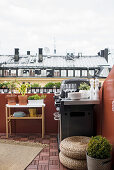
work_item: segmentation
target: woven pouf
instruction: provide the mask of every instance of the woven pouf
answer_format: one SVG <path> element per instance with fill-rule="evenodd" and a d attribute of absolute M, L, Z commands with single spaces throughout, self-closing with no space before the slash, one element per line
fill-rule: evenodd
<path fill-rule="evenodd" d="M 89 141 L 90 138 L 89 137 L 81 136 L 75 136 L 66 138 L 62 141 L 61 140 L 60 146 L 60 150 L 62 153 L 63 154 L 68 157 L 71 158 L 73 158 L 81 160 L 86 159 L 86 151 L 87 145 Z"/>
<path fill-rule="evenodd" d="M 87 170 L 87 165 L 86 160 L 79 160 L 73 159 L 68 157 L 63 154 L 62 153 L 61 151 L 59 154 L 59 156 L 60 162 L 66 167 L 70 169 L 77 170 Z"/>

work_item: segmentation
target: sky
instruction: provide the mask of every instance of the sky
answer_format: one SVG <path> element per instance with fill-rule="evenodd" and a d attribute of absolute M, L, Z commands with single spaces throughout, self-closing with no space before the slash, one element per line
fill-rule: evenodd
<path fill-rule="evenodd" d="M 19 48 L 21 54 L 26 54 L 27 49 L 31 51 L 31 54 L 35 54 L 38 52 L 38 48 L 43 47 L 44 49 L 44 53 L 48 53 L 53 54 L 54 45 L 56 48 L 57 54 L 66 54 L 66 52 L 73 52 L 76 54 L 80 52 L 85 55 L 96 55 L 100 50 L 105 48 L 114 49 L 114 0 L 0 0 L 0 54 L 14 54 L 14 48 Z"/>

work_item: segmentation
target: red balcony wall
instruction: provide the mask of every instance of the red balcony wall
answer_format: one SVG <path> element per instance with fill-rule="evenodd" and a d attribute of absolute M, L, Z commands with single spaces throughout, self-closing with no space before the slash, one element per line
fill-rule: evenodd
<path fill-rule="evenodd" d="M 113 168 L 114 166 L 114 111 L 112 109 L 112 101 L 114 101 L 114 65 L 109 75 L 104 82 L 101 90 L 100 91 L 100 104 L 98 107 L 97 105 L 95 110 L 96 122 L 96 128 L 97 134 L 101 134 L 101 135 L 106 137 L 110 142 L 112 145 L 112 152 Z"/>
<path fill-rule="evenodd" d="M 57 121 L 54 120 L 53 115 L 53 114 L 56 110 L 54 104 L 53 94 L 46 94 L 47 96 L 45 100 L 46 107 L 45 108 L 45 129 L 46 133 L 57 133 L 57 129 L 58 129 L 57 125 Z M 12 132 L 23 133 L 37 133 L 41 132 L 41 120 L 13 120 L 12 123 Z M 5 126 L 6 120 L 5 110 L 6 100 L 6 95 L 8 94 L 0 94 L 0 133 L 5 133 L 5 128 L 6 130 Z M 15 110 L 19 111 L 20 110 L 26 111 L 24 112 L 28 113 L 28 109 L 12 109 L 11 110 L 13 113 Z M 40 113 L 41 111 L 41 109 L 36 110 Z M 28 94 L 31 95 L 33 94 Z"/>

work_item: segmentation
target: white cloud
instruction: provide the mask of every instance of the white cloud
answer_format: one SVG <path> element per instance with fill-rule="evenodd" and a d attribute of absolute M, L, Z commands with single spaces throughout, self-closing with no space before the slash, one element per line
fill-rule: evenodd
<path fill-rule="evenodd" d="M 55 37 L 56 41 L 57 53 L 65 53 L 67 49 L 75 49 L 76 53 L 81 52 L 81 51 L 86 54 L 96 54 L 100 49 L 109 48 L 113 48 L 114 40 L 114 9 L 113 11 L 114 4 L 114 0 L 71 0 L 2 0 L 0 3 L 0 54 L 13 54 L 14 48 L 19 46 L 21 53 L 25 54 L 27 49 L 33 51 L 34 55 L 37 51 L 38 47 L 44 47 L 46 46 L 53 50 L 54 43 L 53 45 L 53 38 Z"/>

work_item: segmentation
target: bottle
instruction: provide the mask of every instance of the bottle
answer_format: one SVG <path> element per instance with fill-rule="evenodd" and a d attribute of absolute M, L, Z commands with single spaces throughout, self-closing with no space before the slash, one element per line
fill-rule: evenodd
<path fill-rule="evenodd" d="M 97 79 L 95 79 L 95 99 L 99 99 L 99 80 Z"/>
<path fill-rule="evenodd" d="M 92 78 L 90 81 L 90 99 L 94 99 L 94 80 Z"/>

